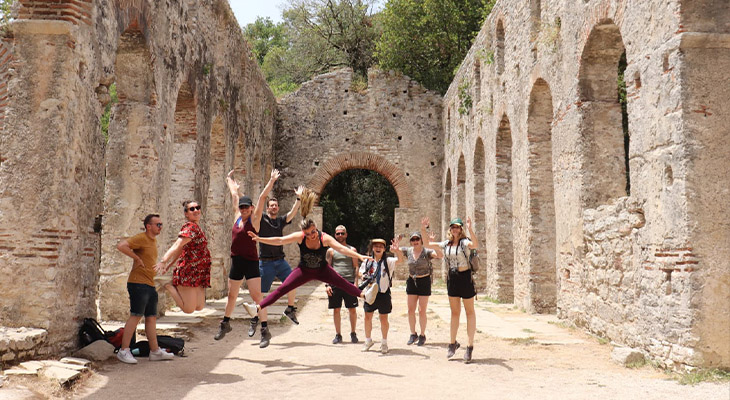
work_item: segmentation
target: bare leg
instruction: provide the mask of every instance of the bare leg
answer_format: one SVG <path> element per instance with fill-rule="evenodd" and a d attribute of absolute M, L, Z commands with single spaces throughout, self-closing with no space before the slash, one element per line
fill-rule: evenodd
<path fill-rule="evenodd" d="M 379 319 L 380 321 L 382 338 L 385 340 L 387 338 L 389 327 L 388 314 L 379 314 Z"/>
<path fill-rule="evenodd" d="M 476 320 L 474 304 L 474 297 L 468 299 L 464 299 L 463 302 L 467 320 L 468 345 L 473 347 L 474 338 L 476 330 Z"/>
<path fill-rule="evenodd" d="M 333 320 L 336 332 L 336 334 L 341 334 L 341 308 L 336 308 L 334 309 L 333 310 Z"/>
<path fill-rule="evenodd" d="M 205 288 L 203 287 L 196 287 L 196 292 L 197 300 L 195 310 L 198 311 L 202 310 L 205 306 Z"/>
<path fill-rule="evenodd" d="M 296 290 L 293 290 L 288 293 L 287 294 L 288 305 L 294 307 L 295 305 Z"/>
<path fill-rule="evenodd" d="M 450 327 L 450 343 L 455 343 L 458 331 L 461 307 L 461 297 L 453 297 L 449 296 L 449 303 L 451 312 Z"/>
<path fill-rule="evenodd" d="M 366 339 L 371 339 L 372 327 L 373 312 L 366 312 L 364 318 L 364 327 Z"/>
<path fill-rule="evenodd" d="M 356 325 L 357 317 L 356 308 L 350 308 L 349 310 L 348 308 L 351 329 L 351 333 L 354 333 L 356 330 Z"/>
<path fill-rule="evenodd" d="M 416 334 L 416 314 L 415 316 L 416 309 L 416 305 L 418 301 L 419 296 L 415 295 L 410 295 L 410 293 L 407 297 L 407 304 L 408 320 L 411 334 Z"/>
<path fill-rule="evenodd" d="M 145 332 L 151 352 L 156 352 L 159 348 L 157 339 L 156 326 L 156 321 L 157 317 L 149 316 L 151 317 L 145 317 Z M 125 331 L 126 334 L 126 328 Z"/>
<path fill-rule="evenodd" d="M 228 279 L 228 287 L 227 300 L 225 309 L 224 314 L 225 317 L 230 317 L 235 307 L 235 304 L 237 300 L 240 288 L 244 280 L 238 280 Z"/>
<path fill-rule="evenodd" d="M 204 288 L 200 287 L 194 287 L 178 286 L 166 285 L 165 287 L 173 298 L 177 305 L 185 313 L 193 313 L 196 309 L 198 310 L 202 309 L 205 303 L 205 295 Z"/>
<path fill-rule="evenodd" d="M 255 304 L 260 304 L 263 299 L 263 295 L 261 289 L 261 278 L 259 277 L 247 279 L 247 286 L 249 290 L 249 293 Z M 258 312 L 258 317 L 261 322 L 266 322 L 268 314 L 266 308 L 261 308 Z"/>
<path fill-rule="evenodd" d="M 138 324 L 142 317 L 140 316 L 130 316 L 125 324 L 124 329 L 121 348 L 123 349 L 127 349 L 130 347 L 131 339 L 136 330 Z"/>
<path fill-rule="evenodd" d="M 418 299 L 419 316 L 420 332 L 421 335 L 425 335 L 426 326 L 427 324 L 427 307 L 429 299 L 429 296 L 419 296 Z"/>

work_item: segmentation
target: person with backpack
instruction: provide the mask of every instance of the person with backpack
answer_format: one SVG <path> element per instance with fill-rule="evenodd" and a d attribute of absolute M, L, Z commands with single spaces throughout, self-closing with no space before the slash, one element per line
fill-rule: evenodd
<path fill-rule="evenodd" d="M 406 345 L 411 345 L 415 343 L 419 346 L 424 346 L 426 339 L 425 333 L 427 322 L 427 314 L 426 310 L 431 292 L 432 277 L 433 271 L 432 260 L 444 258 L 440 246 L 424 243 L 423 236 L 427 234 L 427 228 L 430 220 L 426 217 L 421 220 L 421 232 L 416 231 L 411 234 L 409 240 L 411 247 L 400 247 L 396 253 L 399 263 L 407 262 L 409 276 L 406 282 L 406 286 L 408 313 L 408 320 L 411 333 Z M 416 305 L 418 309 L 420 335 L 416 333 Z M 432 232 L 428 237 L 434 242 L 435 238 Z"/>
<path fill-rule="evenodd" d="M 385 239 L 371 239 L 369 246 L 369 255 L 374 259 L 363 261 L 360 267 L 360 273 L 364 281 L 371 280 L 378 284 L 378 292 L 372 304 L 364 301 L 364 318 L 365 342 L 362 351 L 368 351 L 374 344 L 371 334 L 372 332 L 372 320 L 375 311 L 378 311 L 381 329 L 382 339 L 380 350 L 382 354 L 387 354 L 389 350 L 388 348 L 387 339 L 389 328 L 388 316 L 392 310 L 392 301 L 390 288 L 395 266 L 398 258 L 402 258 L 402 254 L 398 257 L 385 257 L 386 243 Z M 394 238 L 391 243 L 391 250 L 396 253 L 400 253 L 398 246 L 398 239 Z"/>
<path fill-rule="evenodd" d="M 466 314 L 468 342 L 464 358 L 467 363 L 472 361 L 474 336 L 476 331 L 476 318 L 474 304 L 476 293 L 469 261 L 467 254 L 471 249 L 478 249 L 478 242 L 470 240 L 465 234 L 462 219 L 456 217 L 450 221 L 446 242 L 430 242 L 431 245 L 436 244 L 440 246 L 444 253 L 445 262 L 449 269 L 447 279 L 447 291 L 451 313 L 450 324 L 450 343 L 448 347 L 447 358 L 452 358 L 460 345 L 456 340 L 458 330 L 462 302 Z M 473 230 L 471 218 L 467 218 L 466 225 L 471 237 L 476 237 Z"/>
<path fill-rule="evenodd" d="M 145 231 L 119 242 L 116 247 L 123 254 L 133 259 L 133 266 L 128 278 L 127 285 L 130 301 L 130 315 L 123 330 L 121 347 L 117 353 L 117 358 L 124 363 L 134 364 L 138 362 L 130 352 L 130 343 L 140 320 L 144 315 L 145 321 L 145 333 L 148 339 L 150 348 L 149 361 L 169 360 L 173 358 L 173 354 L 166 352 L 158 346 L 156 330 L 156 324 L 158 297 L 154 282 L 155 272 L 154 266 L 157 259 L 157 244 L 156 237 L 160 234 L 163 225 L 158 214 L 149 214 L 144 218 L 143 223 Z"/>

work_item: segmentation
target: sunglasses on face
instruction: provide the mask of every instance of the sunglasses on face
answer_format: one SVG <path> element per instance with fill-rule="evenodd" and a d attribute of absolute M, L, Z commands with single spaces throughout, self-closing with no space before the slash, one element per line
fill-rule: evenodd
<path fill-rule="evenodd" d="M 343 232 L 336 232 L 335 235 L 338 236 L 344 236 L 347 234 Z"/>
<path fill-rule="evenodd" d="M 252 206 L 248 205 L 240 205 L 239 208 L 240 210 L 244 210 L 249 208 Z"/>
<path fill-rule="evenodd" d="M 193 211 L 200 210 L 203 208 L 200 205 L 196 206 L 190 207 L 185 210 L 187 213 L 187 211 L 191 211 L 191 212 Z"/>
<path fill-rule="evenodd" d="M 417 242 L 421 239 L 417 238 L 412 238 L 411 237 L 410 242 Z"/>
<path fill-rule="evenodd" d="M 155 225 L 159 228 L 162 228 L 163 224 L 162 223 L 158 223 Z"/>

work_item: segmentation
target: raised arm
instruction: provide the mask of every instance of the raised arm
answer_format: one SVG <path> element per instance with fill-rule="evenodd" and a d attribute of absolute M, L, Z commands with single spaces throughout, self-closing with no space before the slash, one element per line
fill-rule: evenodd
<path fill-rule="evenodd" d="M 258 232 L 260 228 L 260 223 L 265 206 L 267 198 L 272 189 L 274 184 L 279 177 L 281 173 L 276 169 L 272 169 L 271 173 L 270 178 L 266 185 L 262 191 L 259 197 L 252 216 L 251 217 L 251 222 L 254 229 Z"/>
<path fill-rule="evenodd" d="M 232 207 L 234 208 L 234 212 L 235 216 L 234 221 L 240 217 L 240 211 L 238 207 L 239 195 L 239 189 L 240 185 L 232 177 L 234 170 L 232 170 L 227 174 L 226 181 L 232 200 Z"/>
<path fill-rule="evenodd" d="M 290 211 L 287 213 L 286 218 L 286 222 L 289 223 L 296 215 L 301 203 L 301 196 L 304 190 L 304 186 L 300 185 L 295 191 L 296 198 L 294 203 Z"/>
<path fill-rule="evenodd" d="M 440 246 L 436 246 L 436 248 L 429 248 L 435 251 L 432 258 L 437 259 L 442 259 L 444 256 L 443 250 Z M 429 232 L 429 239 L 431 242 L 435 242 L 435 233 L 433 232 Z"/>
<path fill-rule="evenodd" d="M 478 238 L 474 232 L 472 225 L 472 221 L 470 217 L 467 217 L 466 223 L 467 229 L 469 233 L 469 237 L 473 239 L 469 242 L 471 242 L 468 247 L 471 249 L 478 249 L 479 247 L 479 242 Z"/>
<path fill-rule="evenodd" d="M 403 252 L 400 249 L 400 241 L 402 237 L 403 236 L 399 235 L 392 239 L 390 249 L 396 256 L 397 258 L 397 263 L 402 263 L 406 261 L 406 257 L 405 259 Z"/>
<path fill-rule="evenodd" d="M 366 256 L 362 255 L 351 249 L 343 245 L 338 242 L 331 236 L 325 233 L 322 233 L 322 241 L 324 245 L 330 247 L 343 254 L 356 258 L 361 261 L 373 258 Z"/>
<path fill-rule="evenodd" d="M 178 237 L 178 238 L 171 248 L 167 251 L 160 262 L 154 266 L 157 273 L 164 274 L 177 259 L 180 255 L 184 246 L 192 240 L 191 238 L 187 237 Z"/>
<path fill-rule="evenodd" d="M 295 242 L 300 243 L 304 237 L 304 233 L 301 231 L 295 232 L 285 236 L 281 237 L 271 237 L 261 238 L 255 233 L 249 230 L 248 234 L 253 240 L 262 243 L 275 246 L 279 246 L 284 245 Z"/>
<path fill-rule="evenodd" d="M 431 249 L 435 251 L 440 251 L 440 243 L 435 241 L 435 235 L 432 233 L 428 233 L 428 229 L 430 224 L 430 220 L 428 217 L 424 217 L 421 221 L 421 235 L 423 242 L 423 246 L 427 248 Z M 429 238 L 429 241 L 426 241 L 425 238 Z"/>
<path fill-rule="evenodd" d="M 328 265 L 332 266 L 333 260 L 333 251 L 335 251 L 331 248 L 329 248 L 326 253 L 326 260 L 328 264 Z"/>

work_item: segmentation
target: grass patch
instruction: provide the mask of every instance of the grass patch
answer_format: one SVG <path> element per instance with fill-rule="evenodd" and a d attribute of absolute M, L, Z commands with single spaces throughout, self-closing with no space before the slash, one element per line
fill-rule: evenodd
<path fill-rule="evenodd" d="M 677 374 L 675 378 L 680 385 L 696 385 L 703 382 L 720 383 L 730 383 L 730 371 L 725 371 L 715 368 L 711 369 L 700 368 L 684 373 Z"/>
<path fill-rule="evenodd" d="M 527 346 L 537 344 L 534 337 L 530 336 L 531 337 L 521 338 L 515 338 L 509 339 L 511 345 L 523 345 Z"/>
<path fill-rule="evenodd" d="M 634 362 L 626 364 L 626 368 L 635 369 L 643 368 L 646 364 L 646 359 L 642 359 L 641 361 Z"/>
<path fill-rule="evenodd" d="M 526 329 L 522 329 L 523 332 L 528 333 L 537 333 L 533 330 L 529 329 L 525 328 Z"/>
<path fill-rule="evenodd" d="M 483 301 L 495 304 L 501 304 L 501 302 L 497 299 L 495 299 L 485 295 L 481 295 L 480 298 L 480 300 L 484 300 Z"/>
<path fill-rule="evenodd" d="M 551 324 L 565 329 L 574 330 L 576 329 L 576 327 L 569 323 L 565 321 L 548 321 L 548 324 Z"/>

